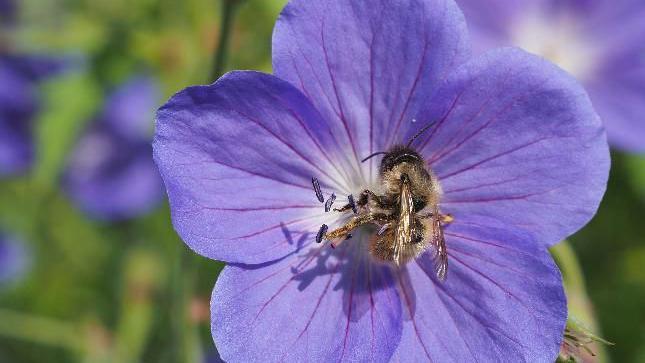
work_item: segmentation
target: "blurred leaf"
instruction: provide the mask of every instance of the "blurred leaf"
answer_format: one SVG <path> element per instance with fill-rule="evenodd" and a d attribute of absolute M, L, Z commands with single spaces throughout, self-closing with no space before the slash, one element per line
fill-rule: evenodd
<path fill-rule="evenodd" d="M 624 160 L 624 166 L 629 175 L 629 181 L 634 191 L 639 195 L 641 202 L 645 202 L 645 155 L 625 155 Z"/>
<path fill-rule="evenodd" d="M 155 298 L 159 291 L 161 283 L 165 280 L 159 256 L 151 251 L 139 248 L 131 250 L 125 259 L 125 264 L 123 268 L 123 288 L 120 318 L 116 331 L 115 350 L 114 361 L 125 363 L 135 363 L 140 361 L 151 334 L 151 329 L 154 322 L 154 315 L 157 311 L 155 304 Z"/>
<path fill-rule="evenodd" d="M 37 124 L 37 140 L 40 147 L 37 153 L 38 159 L 35 175 L 37 182 L 46 185 L 55 185 L 60 172 L 63 168 L 68 154 L 75 142 L 79 133 L 85 124 L 93 115 L 100 101 L 101 93 L 99 87 L 88 74 L 77 73 L 60 78 L 46 84 L 43 90 L 44 94 L 43 111 Z"/>
<path fill-rule="evenodd" d="M 79 330 L 73 325 L 68 323 L 47 318 L 20 313 L 5 309 L 0 309 L 0 336 L 5 336 L 25 340 L 36 343 L 61 347 L 76 351 L 80 351 Z"/>

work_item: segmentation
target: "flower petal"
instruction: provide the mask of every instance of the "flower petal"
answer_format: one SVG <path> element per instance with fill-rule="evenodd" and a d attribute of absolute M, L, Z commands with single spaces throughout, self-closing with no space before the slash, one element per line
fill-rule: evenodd
<path fill-rule="evenodd" d="M 606 126 L 609 140 L 612 146 L 631 152 L 645 152 L 645 121 L 643 117 L 645 110 L 645 64 L 645 44 L 643 40 L 645 36 L 645 7 L 641 1 L 622 0 L 611 2 L 605 2 L 604 7 L 595 11 L 597 21 L 587 23 L 585 30 L 601 51 L 598 55 L 598 66 L 593 77 L 585 82 L 593 103 Z"/>
<path fill-rule="evenodd" d="M 0 177 L 16 174 L 24 171 L 32 164 L 34 151 L 31 136 L 30 120 L 13 118 L 13 120 L 0 114 Z"/>
<path fill-rule="evenodd" d="M 33 160 L 34 148 L 32 140 L 32 131 L 33 117 L 37 110 L 38 101 L 33 83 L 5 57 L 0 57 L 0 177 L 22 172 L 30 166 Z"/>
<path fill-rule="evenodd" d="M 149 211 L 158 204 L 163 196 L 163 188 L 159 174 L 152 158 L 152 151 L 150 141 L 151 122 L 158 96 L 156 87 L 151 79 L 139 76 L 131 79 L 122 85 L 108 98 L 98 119 L 94 120 L 87 131 L 81 138 L 71 158 L 64 177 L 64 184 L 67 191 L 77 204 L 92 216 L 107 220 L 117 220 L 135 217 Z"/>
<path fill-rule="evenodd" d="M 436 280 L 431 257 L 426 253 L 415 262 L 407 265 L 407 279 L 400 278 L 400 294 L 404 303 L 403 313 L 409 317 L 404 324 L 402 340 L 392 361 L 411 362 L 423 361 L 446 362 L 499 362 L 553 362 L 557 357 L 567 317 L 566 299 L 559 270 L 546 250 L 533 241 L 528 234 L 501 228 L 488 220 L 480 219 L 450 226 L 446 230 L 447 248 L 449 255 L 448 277 L 444 283 Z"/>
<path fill-rule="evenodd" d="M 433 129 L 415 143 L 437 175 L 444 191 L 441 209 L 454 215 L 457 220 L 474 214 L 494 217 L 509 225 L 525 228 L 532 232 L 541 243 L 549 245 L 559 242 L 586 224 L 595 213 L 606 187 L 610 161 L 604 130 L 584 90 L 572 77 L 544 60 L 519 50 L 508 48 L 489 52 L 463 66 L 448 79 L 435 98 L 428 102 L 429 108 L 424 112 L 428 118 L 437 121 Z"/>
<path fill-rule="evenodd" d="M 149 211 L 159 203 L 163 196 L 163 188 L 159 173 L 152 158 L 152 151 L 149 143 L 144 141 L 134 143 L 124 139 L 107 125 L 102 123 L 96 123 L 80 140 L 70 159 L 63 180 L 63 184 L 67 193 L 86 212 L 96 218 L 107 220 L 121 220 L 135 217 Z"/>
<path fill-rule="evenodd" d="M 589 93 L 595 107 L 606 127 L 610 145 L 627 151 L 636 152 L 645 152 L 645 125 L 642 116 L 645 111 L 642 100 L 645 95 L 645 64 L 642 55 L 645 51 L 645 24 L 642 20 L 645 15 L 645 8 L 641 0 L 593 0 L 577 1 L 555 0 L 535 0 L 520 2 L 508 0 L 493 0 L 485 2 L 478 0 L 457 0 L 465 15 L 472 33 L 474 46 L 478 52 L 502 46 L 515 45 L 539 52 L 560 62 L 582 82 Z M 549 35 L 561 28 L 566 32 L 574 31 L 571 39 L 565 34 L 555 40 Z M 575 51 L 581 46 L 585 54 Z M 518 34 L 522 28 L 527 34 Z"/>
<path fill-rule="evenodd" d="M 485 2 L 477 0 L 455 0 L 459 7 L 463 12 L 467 22 L 472 38 L 473 49 L 478 53 L 482 50 L 488 50 L 495 47 L 499 47 L 502 40 L 507 41 L 511 35 L 510 31 L 520 15 L 534 10 L 544 5 L 545 1 L 541 0 L 526 1 L 520 2 L 512 0 L 489 0 Z"/>
<path fill-rule="evenodd" d="M 338 160 L 333 151 L 341 149 L 335 144 L 328 125 L 303 95 L 291 85 L 270 75 L 254 72 L 231 72 L 210 86 L 190 87 L 178 93 L 159 110 L 154 144 L 155 158 L 165 181 L 171 206 L 174 225 L 178 233 L 189 246 L 204 256 L 230 262 L 259 263 L 283 257 L 294 250 L 288 230 L 300 235 L 317 231 L 321 224 L 320 217 L 325 214 L 322 206 L 316 199 L 311 181 L 312 177 L 318 177 L 324 192 L 349 193 L 341 171 L 331 160 Z"/>
<path fill-rule="evenodd" d="M 16 238 L 7 235 L 0 231 L 0 287 L 4 287 L 5 284 L 8 284 L 18 279 L 24 275 L 29 266 L 29 254 L 24 243 Z"/>
<path fill-rule="evenodd" d="M 78 64 L 79 60 L 69 57 L 56 56 L 43 54 L 4 54 L 0 56 L 0 67 L 9 67 L 22 76 L 24 80 L 35 83 L 45 80 L 45 79 L 59 74 Z"/>
<path fill-rule="evenodd" d="M 627 82 L 623 82 L 619 79 L 606 80 L 589 85 L 588 89 L 595 106 L 605 123 L 609 140 L 612 146 L 628 152 L 645 153 L 645 123 L 642 118 L 645 113 L 645 104 L 643 100 L 645 96 L 645 76 L 641 76 L 641 84 L 630 86 Z"/>
<path fill-rule="evenodd" d="M 271 264 L 227 266 L 219 276 L 212 298 L 212 332 L 221 356 L 227 362 L 275 362 L 279 361 L 302 362 L 358 361 L 386 362 L 390 358 L 399 342 L 402 322 L 400 301 L 396 288 L 395 274 L 388 266 L 374 264 L 365 252 L 366 237 L 358 236 L 335 249 L 328 247 L 306 248 L 306 253 Z"/>
<path fill-rule="evenodd" d="M 452 0 L 410 0 L 398 1 L 380 0 L 374 1 L 292 0 L 284 9 L 275 26 L 273 42 L 273 65 L 276 76 L 289 81 L 303 92 L 333 125 L 333 132 L 344 144 L 351 145 L 352 156 L 359 160 L 374 151 L 382 151 L 400 131 L 404 131 L 412 122 L 421 104 L 453 67 L 461 63 L 468 53 L 469 46 L 463 16 Z"/>
<path fill-rule="evenodd" d="M 144 141 L 149 140 L 154 112 L 159 103 L 159 91 L 156 85 L 152 79 L 144 77 L 136 77 L 122 85 L 107 99 L 101 119 L 110 124 L 113 130 L 118 133 L 125 139 L 135 141 Z"/>

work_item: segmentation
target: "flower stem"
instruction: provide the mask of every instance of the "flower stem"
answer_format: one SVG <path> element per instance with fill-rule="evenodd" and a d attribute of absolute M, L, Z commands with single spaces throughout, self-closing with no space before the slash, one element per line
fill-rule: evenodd
<path fill-rule="evenodd" d="M 581 267 L 574 250 L 568 241 L 564 241 L 550 248 L 551 253 L 562 272 L 564 287 L 568 302 L 568 310 L 569 312 L 568 325 L 579 322 L 594 332 L 598 332 L 598 325 L 593 313 L 593 307 L 586 290 L 584 275 Z M 595 359 L 598 361 L 606 361 L 607 354 L 603 345 L 601 340 L 595 340 L 592 349 L 596 355 Z M 568 362 L 565 358 L 562 362 Z"/>
<path fill-rule="evenodd" d="M 158 294 L 162 280 L 163 266 L 159 264 L 157 256 L 142 249 L 131 249 L 126 257 L 123 269 L 124 279 L 124 289 L 120 316 L 116 331 L 114 353 L 116 362 L 132 363 L 140 361 L 152 332 L 155 310 L 154 297 Z"/>
<path fill-rule="evenodd" d="M 172 323 L 174 334 L 174 338 L 177 343 L 174 347 L 175 362 L 192 363 L 198 360 L 194 357 L 200 353 L 197 348 L 201 346 L 197 329 L 197 325 L 191 320 L 189 312 L 189 304 L 195 292 L 196 284 L 198 273 L 197 267 L 198 257 L 192 252 L 180 245 L 174 263 L 172 282 L 173 288 L 173 300 L 172 304 L 174 312 L 172 319 Z"/>
<path fill-rule="evenodd" d="M 222 0 L 222 7 L 223 5 L 218 44 L 216 49 L 215 58 L 213 64 L 212 72 L 210 76 L 210 80 L 213 81 L 220 77 L 223 73 L 228 57 L 229 44 L 236 10 L 241 0 Z"/>

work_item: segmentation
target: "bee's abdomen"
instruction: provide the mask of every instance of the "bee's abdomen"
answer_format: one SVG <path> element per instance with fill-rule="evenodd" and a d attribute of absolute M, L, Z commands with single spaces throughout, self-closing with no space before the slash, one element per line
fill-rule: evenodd
<path fill-rule="evenodd" d="M 395 261 L 395 228 L 388 228 L 384 234 L 379 237 L 372 240 L 369 247 L 370 253 L 374 258 L 380 261 L 394 263 L 402 265 L 412 260 L 420 255 L 429 246 L 425 242 L 425 228 L 421 222 L 416 218 L 414 224 L 414 229 L 411 242 L 403 246 L 399 255 L 399 261 Z"/>

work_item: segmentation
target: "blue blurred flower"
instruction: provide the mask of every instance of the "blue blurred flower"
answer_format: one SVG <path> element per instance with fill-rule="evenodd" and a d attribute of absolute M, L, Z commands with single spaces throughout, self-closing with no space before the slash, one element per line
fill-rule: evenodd
<path fill-rule="evenodd" d="M 34 157 L 33 126 L 34 119 L 39 109 L 39 98 L 37 87 L 42 80 L 59 72 L 66 67 L 66 61 L 61 58 L 35 55 L 21 55 L 4 53 L 0 53 L 0 177 L 12 175 L 24 172 L 32 165 Z"/>
<path fill-rule="evenodd" d="M 516 45 L 551 60 L 578 78 L 587 89 L 595 107 L 604 122 L 612 146 L 628 151 L 645 153 L 645 2 L 641 0 L 530 0 L 525 1 L 507 0 L 456 0 L 465 13 L 473 38 L 474 44 L 478 52 L 505 45 Z"/>
<path fill-rule="evenodd" d="M 392 362 L 555 361 L 562 341 L 567 311 L 560 273 L 545 247 L 557 243 L 583 226 L 595 213 L 606 186 L 609 168 L 609 153 L 604 130 L 584 90 L 570 75 L 540 58 L 517 49 L 500 49 L 472 58 L 464 18 L 453 0 L 291 0 L 280 15 L 273 32 L 273 75 L 249 71 L 230 72 L 211 85 L 190 87 L 178 92 L 158 111 L 154 147 L 156 160 L 166 185 L 175 229 L 190 248 L 207 257 L 229 263 L 219 276 L 212 295 L 211 328 L 221 357 L 228 362 L 302 361 L 306 362 L 355 361 Z M 434 172 L 432 184 L 443 190 L 439 203 L 440 212 L 454 215 L 454 221 L 445 228 L 446 252 L 450 267 L 446 281 L 437 280 L 432 247 L 402 267 L 382 263 L 370 251 L 379 240 L 379 223 L 352 231 L 351 241 L 335 240 L 335 248 L 315 242 L 321 223 L 333 229 L 375 211 L 395 225 L 398 212 L 369 203 L 359 209 L 360 215 L 323 212 L 312 190 L 311 177 L 317 175 L 325 192 L 357 196 L 366 188 L 382 190 L 377 157 L 361 163 L 363 157 L 404 144 L 416 135 L 414 156 Z M 389 188 L 400 188 L 401 173 L 391 178 Z"/>
<path fill-rule="evenodd" d="M 0 285 L 4 285 L 12 282 L 20 278 L 26 271 L 28 264 L 28 255 L 24 244 L 20 241 L 0 231 Z"/>
<path fill-rule="evenodd" d="M 14 22 L 16 14 L 16 6 L 15 1 L 11 0 L 0 0 L 0 25 L 11 24 Z"/>
<path fill-rule="evenodd" d="M 71 155 L 63 180 L 65 190 L 79 207 L 95 218 L 107 220 L 119 220 L 135 217 L 150 210 L 160 202 L 163 196 L 163 187 L 152 158 L 152 150 L 150 144 L 154 111 L 160 96 L 156 85 L 151 79 L 144 77 L 136 77 L 122 85 L 108 97 L 101 112 L 88 126 Z"/>

